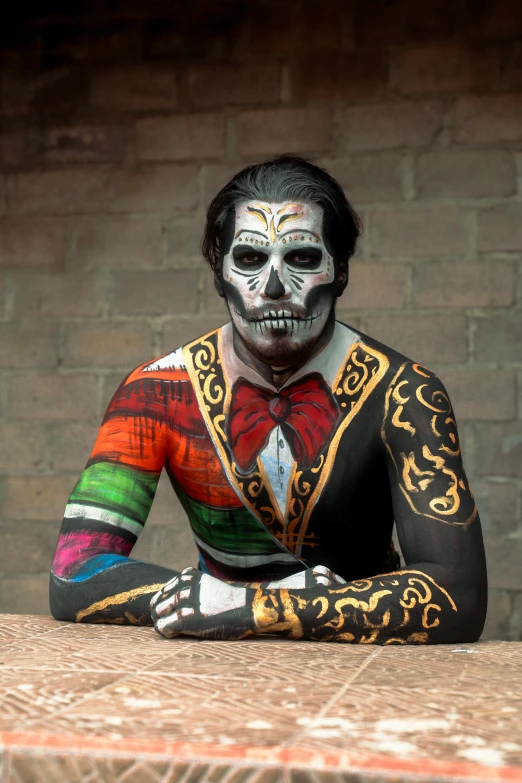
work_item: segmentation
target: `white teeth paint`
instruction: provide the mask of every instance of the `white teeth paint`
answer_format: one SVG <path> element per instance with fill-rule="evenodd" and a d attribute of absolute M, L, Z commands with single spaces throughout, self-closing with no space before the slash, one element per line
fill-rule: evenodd
<path fill-rule="evenodd" d="M 248 320 L 234 308 L 235 314 L 245 328 L 253 326 L 255 332 L 262 334 L 267 334 L 269 329 L 280 331 L 285 331 L 291 334 L 311 329 L 315 320 L 321 317 L 322 313 L 317 311 L 305 318 L 293 315 L 290 311 L 284 310 L 280 312 L 271 310 L 264 314 L 257 315 Z"/>

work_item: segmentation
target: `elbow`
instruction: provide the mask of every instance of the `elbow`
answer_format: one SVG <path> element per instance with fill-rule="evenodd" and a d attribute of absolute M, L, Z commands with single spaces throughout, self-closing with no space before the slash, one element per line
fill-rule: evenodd
<path fill-rule="evenodd" d="M 67 583 L 63 580 L 59 580 L 51 570 L 49 585 L 49 603 L 51 615 L 55 620 L 69 622 L 75 622 L 76 618 L 76 613 L 71 605 L 70 594 Z"/>
<path fill-rule="evenodd" d="M 457 602 L 458 608 L 457 612 L 453 619 L 449 642 L 452 643 L 473 643 L 478 641 L 483 631 L 486 618 L 487 608 L 487 585 L 476 586 L 469 590 L 464 598 Z"/>
<path fill-rule="evenodd" d="M 478 606 L 474 611 L 470 612 L 469 616 L 463 626 L 463 633 L 465 637 L 463 641 L 470 643 L 477 642 L 480 638 L 484 628 L 486 617 L 487 601 L 485 607 Z"/>

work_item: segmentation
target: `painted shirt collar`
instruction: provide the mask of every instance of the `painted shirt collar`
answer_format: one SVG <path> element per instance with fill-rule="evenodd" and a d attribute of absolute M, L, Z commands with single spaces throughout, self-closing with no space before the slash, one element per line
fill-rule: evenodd
<path fill-rule="evenodd" d="M 336 321 L 334 332 L 327 346 L 294 374 L 288 378 L 283 387 L 292 383 L 309 373 L 319 372 L 331 388 L 348 353 L 349 347 L 360 338 L 359 334 L 344 324 Z M 244 363 L 237 355 L 233 347 L 232 330 L 232 323 L 227 323 L 222 329 L 222 362 L 231 387 L 239 376 L 257 385 L 276 391 L 276 389 L 254 369 Z"/>

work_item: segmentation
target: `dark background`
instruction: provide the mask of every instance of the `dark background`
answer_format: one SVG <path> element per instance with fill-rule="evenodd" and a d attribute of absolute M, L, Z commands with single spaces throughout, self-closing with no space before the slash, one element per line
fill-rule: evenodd
<path fill-rule="evenodd" d="M 224 322 L 225 315 L 198 247 L 206 206 L 216 189 L 245 164 L 288 150 L 315 158 L 340 180 L 364 220 L 365 232 L 339 312 L 342 318 L 440 373 L 454 399 L 468 472 L 480 507 L 487 543 L 491 590 L 488 637 L 522 639 L 522 530 L 519 499 L 522 479 L 520 264 L 522 245 L 521 159 L 522 125 L 522 3 L 513 1 L 380 0 L 301 2 L 107 2 L 70 3 L 5 3 L 0 26 L 0 544 L 1 612 L 47 612 L 47 574 L 65 502 L 86 460 L 110 394 L 130 368 Z M 176 499 L 163 481 L 136 555 L 175 567 L 193 563 L 194 549 Z"/>

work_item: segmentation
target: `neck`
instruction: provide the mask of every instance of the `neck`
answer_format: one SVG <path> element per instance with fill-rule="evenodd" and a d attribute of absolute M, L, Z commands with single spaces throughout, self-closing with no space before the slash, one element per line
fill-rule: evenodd
<path fill-rule="evenodd" d="M 269 383 L 277 389 L 281 387 L 286 381 L 313 358 L 323 351 L 331 340 L 335 327 L 335 312 L 333 309 L 324 329 L 314 346 L 303 352 L 298 352 L 293 356 L 288 357 L 289 361 L 282 367 L 275 367 L 265 361 L 263 357 L 249 347 L 244 341 L 233 325 L 233 343 L 235 353 L 242 362 L 253 369 Z"/>

